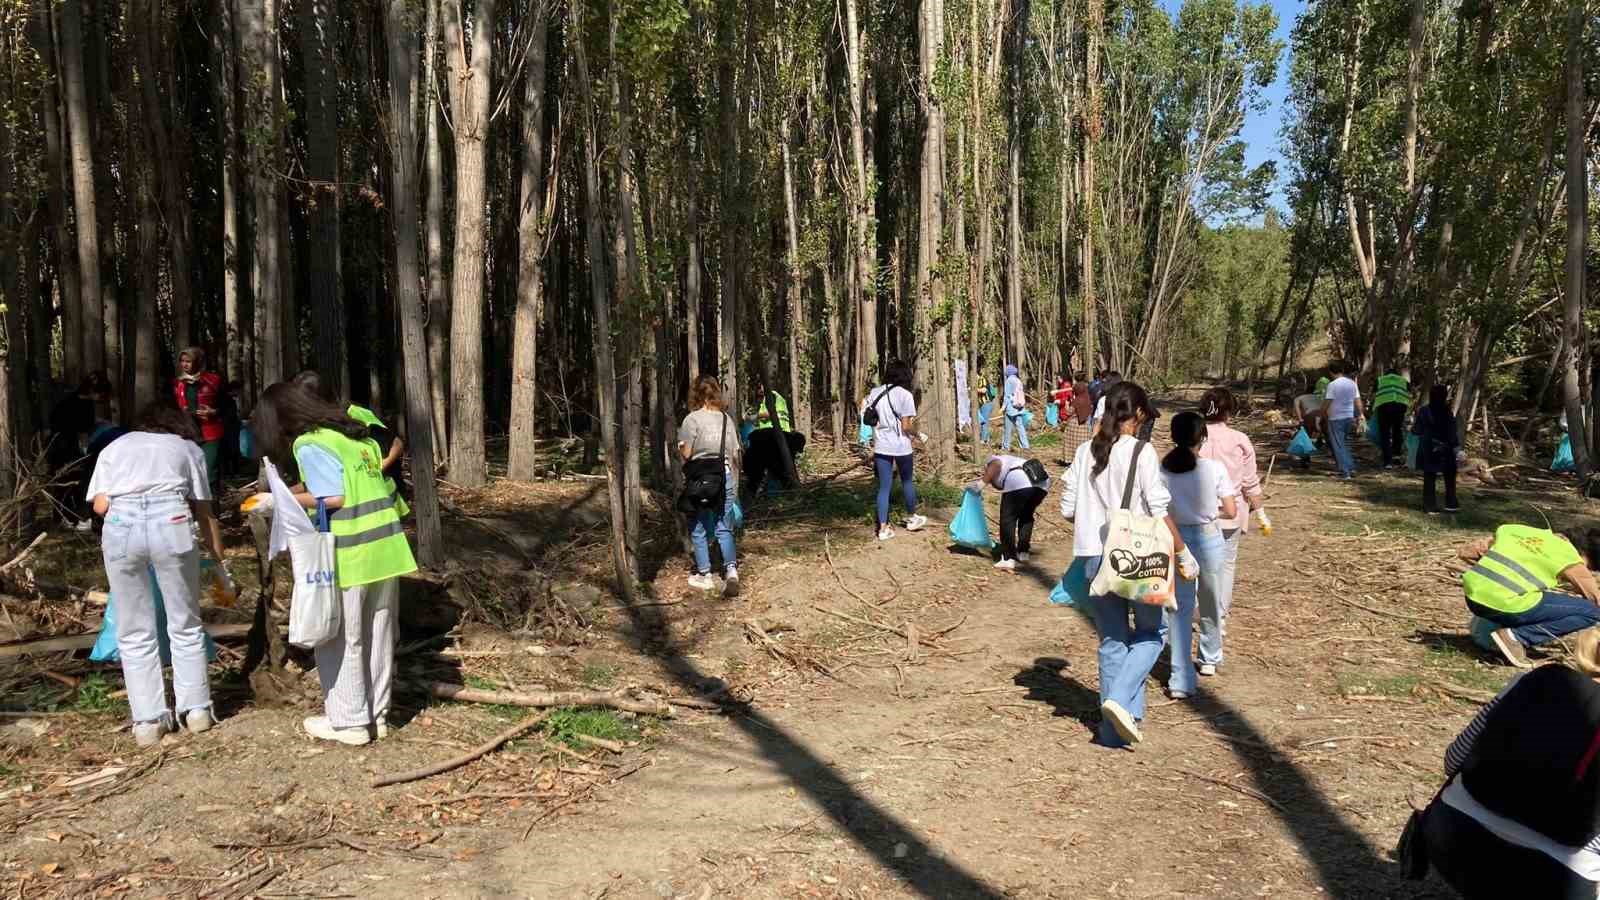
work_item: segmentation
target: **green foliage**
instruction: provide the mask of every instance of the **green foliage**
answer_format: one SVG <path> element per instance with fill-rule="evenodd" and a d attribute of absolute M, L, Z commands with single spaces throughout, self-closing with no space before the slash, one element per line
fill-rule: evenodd
<path fill-rule="evenodd" d="M 110 697 L 116 690 L 100 673 L 93 673 L 82 680 L 78 686 L 73 708 L 78 712 L 89 713 L 100 713 L 109 712 L 126 707 L 126 702 Z"/>
<path fill-rule="evenodd" d="M 588 746 L 579 739 L 580 735 L 611 741 L 627 742 L 639 739 L 639 730 L 632 724 L 623 720 L 613 711 L 605 709 L 584 709 L 564 707 L 552 711 L 543 724 L 543 731 L 551 739 L 576 749 L 582 749 Z"/>

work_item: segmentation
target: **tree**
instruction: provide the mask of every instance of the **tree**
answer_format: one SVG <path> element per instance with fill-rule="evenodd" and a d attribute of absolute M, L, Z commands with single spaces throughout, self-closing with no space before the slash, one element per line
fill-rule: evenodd
<path fill-rule="evenodd" d="M 350 393 L 341 273 L 341 186 L 337 72 L 335 63 L 340 17 L 329 0 L 298 0 L 296 29 L 304 68 L 304 97 L 306 128 L 306 173 L 305 198 L 308 238 L 309 302 L 316 364 L 325 391 L 342 401 L 348 401 Z"/>
<path fill-rule="evenodd" d="M 518 231 L 518 287 L 513 344 L 511 408 L 508 477 L 520 480 L 533 480 L 536 473 L 538 328 L 542 310 L 544 286 L 544 261 L 553 209 L 554 190 L 546 193 L 544 165 L 544 120 L 547 29 L 550 12 L 547 0 L 537 0 L 524 74 L 521 133 L 522 145 Z"/>
<path fill-rule="evenodd" d="M 286 373 L 281 229 L 278 174 L 281 170 L 281 147 L 278 27 L 279 0 L 237 0 L 237 19 L 243 55 L 253 75 L 247 81 L 247 127 L 245 139 L 250 159 L 254 243 L 251 261 L 251 295 L 254 313 L 254 337 L 260 381 L 263 387 L 285 379 Z"/>
<path fill-rule="evenodd" d="M 1566 278 L 1563 318 L 1563 343 L 1566 349 L 1563 376 L 1563 394 L 1574 460 L 1580 484 L 1587 490 L 1591 461 L 1578 361 L 1583 332 L 1586 239 L 1588 234 L 1587 201 L 1588 170 L 1586 163 L 1586 137 L 1590 124 L 1585 101 L 1584 68 L 1584 35 L 1588 19 L 1584 0 L 1570 0 L 1568 5 L 1565 74 L 1567 233 L 1565 268 Z"/>
<path fill-rule="evenodd" d="M 107 370 L 109 362 L 114 376 L 120 375 L 120 360 L 107 360 L 107 334 L 117 334 L 121 322 L 113 320 L 108 323 L 104 312 L 101 273 L 101 253 L 96 191 L 94 154 L 84 70 L 83 0 L 63 0 L 60 6 L 60 82 L 70 159 L 70 178 L 73 195 L 74 223 L 77 239 L 77 267 L 80 277 L 81 298 L 68 298 L 63 302 L 76 302 L 81 312 L 82 364 L 87 371 Z M 67 335 L 64 340 L 75 340 L 77 336 Z"/>

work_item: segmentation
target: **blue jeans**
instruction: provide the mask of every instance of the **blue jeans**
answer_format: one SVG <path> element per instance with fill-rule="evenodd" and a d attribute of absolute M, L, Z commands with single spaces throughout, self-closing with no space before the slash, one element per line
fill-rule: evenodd
<path fill-rule="evenodd" d="M 1171 673 L 1168 686 L 1171 691 L 1192 694 L 1196 691 L 1197 675 L 1192 653 L 1196 608 L 1200 613 L 1200 662 L 1213 665 L 1221 663 L 1222 650 L 1220 592 L 1226 557 L 1226 543 L 1216 524 L 1179 526 L 1184 542 L 1199 562 L 1200 573 L 1196 580 L 1177 578 L 1175 586 L 1177 611 L 1167 614 L 1167 623 L 1170 629 Z"/>
<path fill-rule="evenodd" d="M 1329 420 L 1329 441 L 1332 454 L 1342 475 L 1350 476 L 1355 473 L 1355 462 L 1349 445 L 1353 429 L 1354 418 Z"/>
<path fill-rule="evenodd" d="M 150 572 L 154 575 L 162 596 L 171 651 L 173 687 L 178 714 L 211 707 L 203 626 L 199 614 L 199 553 L 191 528 L 192 511 L 187 498 L 177 494 L 146 496 L 126 496 L 113 499 L 101 534 L 103 557 L 116 613 L 118 647 L 133 722 L 172 721 L 172 707 L 167 703 Z"/>
<path fill-rule="evenodd" d="M 917 496 L 913 481 L 913 469 L 914 455 L 908 455 L 892 457 L 881 455 L 874 455 L 874 466 L 879 484 L 876 509 L 877 523 L 880 528 L 888 522 L 889 510 L 893 481 L 897 471 L 902 485 L 902 491 L 907 515 L 915 515 L 917 503 Z"/>
<path fill-rule="evenodd" d="M 1600 624 L 1600 607 L 1583 597 L 1555 591 L 1546 591 L 1537 605 L 1531 609 L 1518 613 L 1505 613 L 1468 601 L 1468 606 L 1474 614 L 1500 627 L 1511 628 L 1519 641 L 1526 646 L 1536 646 L 1595 625 Z"/>
<path fill-rule="evenodd" d="M 714 533 L 720 548 L 724 566 L 730 568 L 736 566 L 736 549 L 733 529 L 731 523 L 731 511 L 736 501 L 735 480 L 731 472 L 727 475 L 724 507 L 720 514 L 709 510 L 700 512 L 691 519 L 690 533 L 697 574 L 709 574 L 711 570 L 709 547 L 710 536 Z"/>
<path fill-rule="evenodd" d="M 1159 658 L 1166 642 L 1166 627 L 1163 610 L 1160 606 L 1129 601 L 1116 595 L 1091 595 L 1090 604 L 1100 639 L 1098 655 L 1100 702 L 1115 701 L 1137 720 L 1143 720 L 1145 712 L 1145 681 Z M 1106 746 L 1119 747 L 1125 744 L 1107 719 L 1101 721 L 1098 740 Z M 1085 575 L 1091 584 L 1100 567 L 1100 556 L 1085 559 Z"/>
<path fill-rule="evenodd" d="M 1031 449 L 1025 425 L 1021 413 L 1013 414 L 1008 412 L 1004 417 L 1004 425 L 1002 441 L 1002 449 L 1007 452 L 1011 449 L 1013 428 L 1017 433 L 1020 446 L 1023 449 Z"/>

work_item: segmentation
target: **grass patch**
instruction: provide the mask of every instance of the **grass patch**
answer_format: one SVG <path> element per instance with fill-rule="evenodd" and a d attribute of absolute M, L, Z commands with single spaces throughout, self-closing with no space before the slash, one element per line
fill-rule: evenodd
<path fill-rule="evenodd" d="M 526 710 L 518 706 L 507 704 L 490 704 L 472 703 L 471 706 L 482 709 L 499 719 L 508 720 L 521 717 L 526 714 Z M 464 679 L 464 683 L 467 687 L 487 691 L 500 691 L 505 690 L 505 686 L 481 677 L 468 675 Z"/>
<path fill-rule="evenodd" d="M 119 699 L 115 699 L 111 696 L 116 690 L 99 672 L 88 676 L 79 683 L 73 709 L 83 713 L 104 713 L 126 708 L 126 701 Z"/>
<path fill-rule="evenodd" d="M 1425 655 L 1424 664 L 1431 677 L 1466 688 L 1491 693 L 1498 693 L 1509 679 L 1511 672 L 1503 665 L 1488 665 L 1475 647 L 1470 650 L 1451 643 L 1437 643 L 1429 646 Z"/>
<path fill-rule="evenodd" d="M 579 677 L 582 683 L 592 688 L 610 688 L 614 683 L 619 670 L 616 666 L 597 663 L 588 663 L 583 668 Z"/>
<path fill-rule="evenodd" d="M 554 710 L 545 721 L 542 729 L 549 738 L 575 748 L 586 747 L 579 739 L 580 735 L 622 742 L 637 740 L 640 732 L 632 724 L 621 719 L 614 711 L 603 709 L 581 709 L 568 707 Z"/>
<path fill-rule="evenodd" d="M 1414 689 L 1422 683 L 1421 676 L 1410 674 L 1388 675 L 1340 672 L 1336 677 L 1339 693 L 1347 695 L 1373 695 L 1398 697 L 1411 695 Z"/>

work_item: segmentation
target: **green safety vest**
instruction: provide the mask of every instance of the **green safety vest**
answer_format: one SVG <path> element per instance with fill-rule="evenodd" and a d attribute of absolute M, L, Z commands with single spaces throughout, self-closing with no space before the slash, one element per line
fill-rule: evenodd
<path fill-rule="evenodd" d="M 772 398 L 782 430 L 787 431 L 793 431 L 792 421 L 787 404 L 782 395 L 775 391 L 768 391 L 768 395 Z M 764 399 L 756 404 L 755 410 L 749 418 L 755 422 L 759 414 L 765 412 L 767 406 Z M 771 427 L 768 425 L 760 427 Z"/>
<path fill-rule="evenodd" d="M 1410 409 L 1410 387 L 1408 381 L 1403 377 L 1397 374 L 1385 374 L 1378 377 L 1373 406 L 1375 408 L 1394 403 L 1398 403 Z"/>
<path fill-rule="evenodd" d="M 386 580 L 416 571 L 417 566 L 401 525 L 399 508 L 392 481 L 383 476 L 378 445 L 370 439 L 358 441 L 330 429 L 318 429 L 296 438 L 294 449 L 296 453 L 305 445 L 316 446 L 336 456 L 343 467 L 343 506 L 329 513 L 330 529 L 335 538 L 335 557 L 338 586 L 342 589 Z"/>
<path fill-rule="evenodd" d="M 1489 551 L 1461 577 L 1467 599 L 1476 604 L 1507 614 L 1525 613 L 1539 604 L 1544 593 L 1556 585 L 1562 572 L 1571 566 L 1583 562 L 1581 555 L 1566 539 L 1548 530 L 1513 524 L 1499 527 Z"/>
<path fill-rule="evenodd" d="M 1331 379 L 1324 377 L 1316 382 L 1315 393 L 1319 398 L 1325 398 L 1327 389 L 1331 383 Z"/>
<path fill-rule="evenodd" d="M 388 429 L 375 413 L 368 408 L 352 403 L 347 408 L 347 415 L 358 422 L 372 428 Z M 403 498 L 398 495 L 393 478 L 386 476 L 390 490 L 395 496 L 397 511 L 402 518 L 409 515 L 409 507 Z"/>

